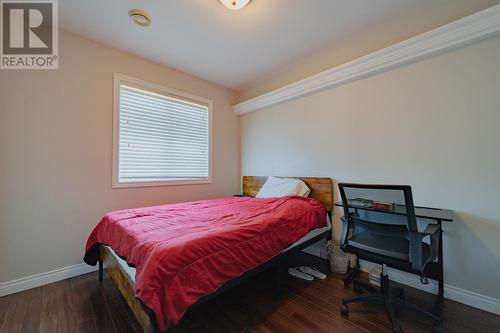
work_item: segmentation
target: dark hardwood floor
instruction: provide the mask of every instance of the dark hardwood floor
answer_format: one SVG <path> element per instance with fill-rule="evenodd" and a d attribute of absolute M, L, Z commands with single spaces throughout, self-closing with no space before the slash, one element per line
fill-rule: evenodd
<path fill-rule="evenodd" d="M 288 332 L 391 332 L 390 327 L 382 308 L 376 306 L 360 305 L 351 305 L 349 318 L 342 317 L 339 313 L 339 306 L 341 298 L 354 294 L 352 288 L 344 288 L 340 278 L 332 274 L 326 280 L 308 283 L 287 276 L 285 293 L 278 299 L 273 290 L 272 275 L 263 274 L 231 290 L 225 294 L 188 312 L 180 323 L 169 331 L 174 333 L 187 332 Z M 106 276 L 101 286 L 97 281 L 97 273 L 92 273 L 0 298 L 0 333 L 29 332 L 45 332 L 49 333 L 64 332 L 115 332 L 120 333 L 142 331 L 110 278 Z M 500 317 L 486 312 L 451 301 L 446 301 L 444 326 L 447 332 L 500 332 Z M 403 310 L 398 314 L 405 332 L 431 332 L 432 323 L 407 310 Z M 407 299 L 414 299 L 423 304 L 428 303 L 432 300 L 428 294 L 406 287 Z"/>

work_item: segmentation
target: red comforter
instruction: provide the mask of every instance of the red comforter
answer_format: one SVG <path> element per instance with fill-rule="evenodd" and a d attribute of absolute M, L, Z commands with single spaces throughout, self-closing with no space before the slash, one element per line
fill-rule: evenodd
<path fill-rule="evenodd" d="M 246 197 L 228 197 L 219 199 L 123 210 L 107 213 L 91 233 L 86 244 L 85 262 L 94 266 L 98 259 L 99 243 L 111 246 L 118 255 L 126 259 L 129 264 L 136 267 L 136 295 L 145 305 L 155 313 L 157 324 L 161 330 L 166 330 L 169 326 L 178 322 L 189 307 L 202 297 L 213 293 L 224 283 L 268 261 L 313 229 L 326 226 L 326 211 L 318 201 L 301 197 L 292 197 L 261 199 Z"/>

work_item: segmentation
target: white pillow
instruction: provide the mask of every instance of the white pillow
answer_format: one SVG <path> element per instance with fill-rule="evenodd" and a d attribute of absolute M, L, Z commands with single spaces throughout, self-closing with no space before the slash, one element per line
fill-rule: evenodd
<path fill-rule="evenodd" d="M 258 198 L 265 198 L 276 197 L 291 196 L 295 195 L 307 197 L 311 191 L 303 181 L 299 179 L 273 177 L 269 177 L 265 183 L 259 191 L 256 196 Z"/>

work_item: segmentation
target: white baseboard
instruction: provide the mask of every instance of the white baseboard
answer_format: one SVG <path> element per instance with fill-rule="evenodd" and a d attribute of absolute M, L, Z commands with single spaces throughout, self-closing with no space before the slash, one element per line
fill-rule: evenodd
<path fill-rule="evenodd" d="M 51 271 L 33 275 L 10 281 L 0 283 L 0 297 L 55 282 L 91 272 L 96 271 L 98 266 L 91 266 L 83 263 L 78 265 L 69 266 Z M 445 298 L 499 315 L 500 315 L 500 299 L 498 299 L 445 284 L 444 288 L 445 292 Z M 422 290 L 436 294 L 437 292 L 437 282 L 433 280 L 429 280 L 429 285 L 422 285 L 418 276 L 405 272 L 389 268 L 387 269 L 391 280 Z M 362 260 L 360 260 L 360 266 L 362 271 L 368 272 L 376 264 Z"/>
<path fill-rule="evenodd" d="M 97 266 L 90 266 L 83 263 L 78 265 L 69 266 L 51 271 L 37 274 L 25 277 L 10 281 L 0 283 L 0 297 L 33 288 L 84 274 L 97 270 Z"/>
<path fill-rule="evenodd" d="M 451 285 L 445 284 L 444 287 L 444 294 L 445 298 L 464 304 L 486 311 L 499 315 L 500 315 L 500 299 L 495 298 L 459 288 Z M 435 294 L 437 294 L 437 287 L 438 289 L 437 281 L 433 280 L 429 280 L 429 285 L 421 284 L 419 276 L 391 268 L 388 268 L 388 273 L 390 280 L 410 286 L 414 288 Z M 373 267 L 377 265 L 377 264 L 363 260 L 360 260 L 360 267 L 362 271 L 368 272 Z"/>

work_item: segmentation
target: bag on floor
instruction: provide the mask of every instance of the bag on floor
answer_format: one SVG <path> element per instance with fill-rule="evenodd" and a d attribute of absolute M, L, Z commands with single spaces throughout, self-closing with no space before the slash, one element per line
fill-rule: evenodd
<path fill-rule="evenodd" d="M 345 274 L 351 266 L 351 268 L 356 267 L 357 263 L 357 258 L 354 254 L 346 253 L 337 245 L 332 245 L 334 246 L 330 246 L 329 255 L 329 260 L 332 272 L 336 273 Z"/>

